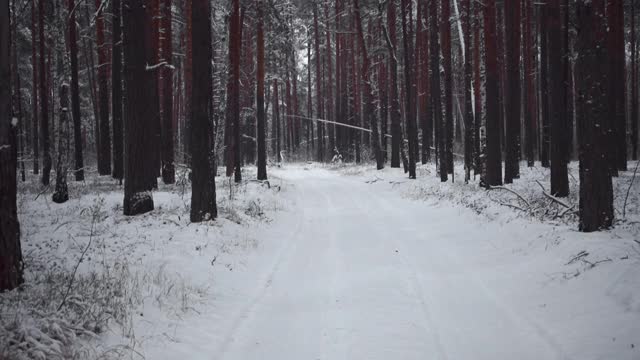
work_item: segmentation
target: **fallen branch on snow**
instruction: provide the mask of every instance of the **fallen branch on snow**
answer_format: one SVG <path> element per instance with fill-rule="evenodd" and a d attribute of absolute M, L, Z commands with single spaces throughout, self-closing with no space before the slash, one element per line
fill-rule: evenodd
<path fill-rule="evenodd" d="M 515 195 L 521 200 L 530 208 L 531 206 L 529 202 L 521 195 L 515 191 L 511 189 L 501 186 L 490 186 L 486 189 L 491 190 L 504 190 L 509 192 Z"/>

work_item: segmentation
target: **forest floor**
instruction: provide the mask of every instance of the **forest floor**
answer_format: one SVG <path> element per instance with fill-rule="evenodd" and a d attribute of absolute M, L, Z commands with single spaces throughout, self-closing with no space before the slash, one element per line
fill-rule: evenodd
<path fill-rule="evenodd" d="M 419 166 L 418 180 L 408 180 L 400 169 L 371 170 L 371 166 L 291 164 L 270 170 L 270 183 L 247 182 L 231 188 L 226 179 L 218 179 L 219 220 L 201 224 L 188 223 L 190 190 L 187 185 L 162 186 L 154 195 L 156 211 L 132 218 L 121 215 L 122 189 L 112 180 L 93 176 L 84 184 L 72 184 L 70 202 L 57 206 L 33 181 L 21 186 L 19 208 L 28 281 L 23 290 L 0 295 L 0 358 L 64 358 L 199 359 L 461 359 L 640 359 L 640 178 L 634 182 L 623 217 L 622 210 L 632 171 L 615 180 L 616 228 L 591 235 L 577 232 L 577 195 L 556 202 L 542 192 L 548 185 L 548 170 L 522 168 L 522 178 L 502 189 L 484 191 L 474 182 L 464 185 L 461 167 L 456 167 L 456 183 L 440 183 L 433 165 Z M 571 180 L 571 194 L 577 193 L 577 181 Z M 577 167 L 572 163 L 572 178 L 577 177 Z"/>

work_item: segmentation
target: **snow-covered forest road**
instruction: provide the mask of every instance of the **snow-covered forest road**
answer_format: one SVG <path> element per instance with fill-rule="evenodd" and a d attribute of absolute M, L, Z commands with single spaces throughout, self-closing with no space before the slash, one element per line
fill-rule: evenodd
<path fill-rule="evenodd" d="M 213 359 L 492 359 L 631 359 L 638 355 L 636 344 L 640 323 L 637 311 L 625 312 L 616 298 L 617 282 L 625 282 L 632 274 L 617 270 L 588 273 L 569 281 L 555 272 L 568 261 L 554 254 L 568 250 L 546 251 L 543 225 L 481 223 L 470 210 L 449 206 L 432 206 L 400 197 L 387 180 L 364 183 L 362 177 L 341 176 L 334 172 L 318 169 L 289 169 L 276 174 L 295 185 L 296 209 L 288 212 L 261 236 L 283 236 L 279 254 L 269 266 L 254 270 L 262 282 L 238 310 L 230 326 L 216 329 L 225 334 Z"/>

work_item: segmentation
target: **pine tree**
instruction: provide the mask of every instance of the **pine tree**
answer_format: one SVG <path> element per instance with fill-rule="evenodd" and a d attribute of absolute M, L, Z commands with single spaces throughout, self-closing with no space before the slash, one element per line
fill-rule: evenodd
<path fill-rule="evenodd" d="M 153 171 L 154 163 L 153 159 L 154 141 L 148 130 L 153 128 L 152 94 L 147 87 L 152 73 L 147 70 L 147 41 L 146 30 L 150 25 L 150 19 L 145 0 L 123 0 L 122 12 L 123 24 L 123 41 L 125 85 L 125 91 L 127 98 L 125 105 L 125 174 L 123 211 L 124 215 L 136 215 L 148 212 L 154 209 L 152 193 L 154 185 L 148 175 Z"/>
<path fill-rule="evenodd" d="M 48 104 L 49 96 L 47 79 L 46 75 L 47 71 L 45 57 L 46 53 L 45 49 L 46 45 L 45 33 L 44 28 L 45 8 L 44 4 L 46 0 L 40 0 L 38 13 L 39 17 L 38 29 L 39 31 L 39 71 L 40 107 L 40 135 L 42 140 L 43 154 L 42 184 L 46 186 L 49 185 L 52 162 L 50 151 L 49 120 L 49 113 Z"/>
<path fill-rule="evenodd" d="M 191 129 L 192 163 L 193 172 L 192 177 L 192 199 L 190 217 L 192 222 L 199 222 L 216 218 L 217 214 L 215 184 L 210 167 L 209 155 L 213 146 L 209 142 L 210 124 L 209 119 L 211 115 L 210 99 L 212 94 L 211 81 L 211 58 L 212 54 L 211 15 L 211 6 L 208 0 L 193 0 L 192 22 L 193 60 L 192 66 L 193 74 Z M 237 11 L 237 2 L 234 6 Z"/>
<path fill-rule="evenodd" d="M 354 10 L 359 43 L 362 55 L 362 69 L 361 71 L 362 83 L 364 94 L 364 110 L 365 114 L 368 118 L 368 122 L 372 132 L 372 146 L 378 170 L 384 169 L 384 162 L 382 154 L 380 150 L 380 140 L 378 126 L 378 121 L 373 103 L 373 93 L 370 81 L 370 62 L 366 44 L 365 43 L 361 21 L 360 9 L 358 0 L 354 0 Z"/>
<path fill-rule="evenodd" d="M 65 203 L 69 198 L 67 182 L 68 160 L 68 156 L 67 149 L 69 148 L 68 117 L 68 96 L 69 88 L 68 84 L 63 83 L 59 91 L 60 103 L 59 125 L 58 128 L 59 133 L 58 138 L 58 145 L 56 171 L 56 182 L 55 191 L 52 198 L 55 203 Z"/>
<path fill-rule="evenodd" d="M 264 95 L 265 81 L 264 28 L 263 24 L 264 20 L 263 0 L 256 0 L 257 16 L 257 42 L 256 46 L 257 50 L 257 90 L 256 102 L 257 108 L 257 180 L 267 180 L 266 153 L 265 131 L 266 127 L 265 106 Z"/>
<path fill-rule="evenodd" d="M 17 214 L 17 186 L 16 181 L 17 159 L 16 124 L 11 115 L 11 96 L 10 23 L 9 0 L 0 0 L 0 292 L 13 289 L 23 283 L 23 268 L 20 238 L 20 227 Z"/>
<path fill-rule="evenodd" d="M 416 159 L 417 140 L 415 112 L 413 98 L 413 91 L 412 87 L 414 70 L 413 57 L 411 32 L 409 28 L 410 24 L 408 17 L 412 10 L 411 3 L 409 0 L 401 0 L 401 11 L 404 53 L 405 94 L 406 107 L 405 110 L 405 116 L 407 124 L 408 150 L 409 153 L 408 158 L 409 179 L 416 179 Z"/>
<path fill-rule="evenodd" d="M 608 93 L 607 72 L 603 66 L 607 57 L 604 47 L 600 46 L 606 41 L 605 0 L 577 0 L 576 9 L 577 26 L 578 32 L 576 43 L 578 57 L 576 63 L 576 75 L 578 94 L 578 114 L 577 119 L 580 143 L 579 149 L 580 171 L 580 195 L 579 214 L 580 230 L 586 232 L 597 231 L 611 226 L 613 221 L 613 195 L 612 184 L 609 168 L 609 160 L 607 156 L 609 149 L 607 129 L 603 124 L 610 115 L 607 101 Z"/>
<path fill-rule="evenodd" d="M 387 8 L 387 35 L 389 43 L 389 53 L 390 91 L 390 115 L 392 142 L 391 151 L 391 168 L 400 168 L 400 155 L 402 143 L 401 116 L 400 104 L 398 90 L 398 63 L 397 56 L 399 56 L 397 51 L 396 20 L 396 4 L 394 0 L 389 0 Z"/>
<path fill-rule="evenodd" d="M 172 0 L 163 0 L 162 5 L 162 29 L 161 33 L 163 62 L 165 63 L 160 70 L 162 79 L 162 133 L 162 179 L 165 184 L 171 184 L 175 183 L 174 144 L 174 133 L 173 124 L 174 106 L 173 102 L 174 98 L 173 70 L 172 66 L 173 62 L 172 29 Z"/>
<path fill-rule="evenodd" d="M 548 33 L 549 75 L 549 108 L 551 127 L 551 149 L 550 153 L 551 177 L 551 194 L 558 197 L 566 197 L 569 193 L 567 162 L 567 112 L 564 75 L 565 68 L 563 60 L 564 55 L 562 43 L 563 39 L 561 9 L 559 1 L 552 1 L 547 4 Z"/>
<path fill-rule="evenodd" d="M 322 83 L 321 79 L 322 75 L 321 66 L 320 43 L 320 33 L 318 23 L 318 13 L 317 4 L 314 5 L 313 24 L 315 36 L 314 53 L 315 57 L 316 77 L 316 102 L 317 108 L 316 115 L 319 119 L 323 119 L 324 115 L 323 110 Z M 318 140 L 317 153 L 317 162 L 324 162 L 324 126 L 322 122 L 317 122 L 317 136 Z"/>
<path fill-rule="evenodd" d="M 452 174 L 452 181 L 453 179 L 453 133 L 454 129 L 453 106 L 453 75 L 452 62 L 451 39 L 451 31 L 450 16 L 451 18 L 450 0 L 441 0 L 442 21 L 441 32 L 441 48 L 443 60 L 444 76 L 444 106 L 445 114 L 444 131 L 440 134 L 444 137 L 445 143 L 444 150 L 445 156 L 440 164 L 441 168 L 446 169 L 447 173 Z"/>
<path fill-rule="evenodd" d="M 37 40 L 38 28 L 36 4 L 36 1 L 31 1 L 31 27 L 32 67 L 32 95 L 33 99 L 32 118 L 32 136 L 33 158 L 33 174 L 39 174 L 39 145 L 40 141 L 39 134 L 39 104 L 38 89 L 39 85 L 38 76 L 38 57 L 37 59 L 38 47 Z"/>
<path fill-rule="evenodd" d="M 111 175 L 111 143 L 109 117 L 109 103 L 108 76 L 109 78 L 108 54 L 105 36 L 104 4 L 102 0 L 96 0 L 96 36 L 98 56 L 98 92 L 100 117 L 99 130 L 100 137 L 98 155 L 98 171 L 100 175 Z"/>
<path fill-rule="evenodd" d="M 74 172 L 76 181 L 84 181 L 84 164 L 83 153 L 82 128 L 82 121 L 80 109 L 79 78 L 78 80 L 78 49 L 77 38 L 76 15 L 76 10 L 75 0 L 68 0 L 69 18 L 68 26 L 69 30 L 69 53 L 71 65 L 71 111 L 73 120 L 73 124 L 75 164 Z"/>
<path fill-rule="evenodd" d="M 625 69 L 626 57 L 624 35 L 625 31 L 624 12 L 624 0 L 607 0 L 606 12 L 608 24 L 607 53 L 607 57 L 609 65 L 609 72 L 607 75 L 609 82 L 609 112 L 611 116 L 610 126 L 611 162 L 610 164 L 614 170 L 627 171 L 627 147 L 626 110 L 625 92 L 626 86 L 626 74 Z"/>
<path fill-rule="evenodd" d="M 484 177 L 483 181 L 486 186 L 494 186 L 502 184 L 502 175 L 500 133 L 499 90 L 499 75 L 497 45 L 496 5 L 495 0 L 485 0 L 484 17 L 485 62 L 486 82 L 485 80 L 486 106 L 486 147 L 484 171 Z"/>
<path fill-rule="evenodd" d="M 113 170 L 112 175 L 114 179 L 122 180 L 124 176 L 124 160 L 123 147 L 124 143 L 122 105 L 123 96 L 122 93 L 122 45 L 121 22 L 121 0 L 112 0 L 112 20 L 113 24 L 112 37 L 112 110 L 113 142 Z"/>
<path fill-rule="evenodd" d="M 506 138 L 505 149 L 505 166 L 504 183 L 511 183 L 520 176 L 519 166 L 520 154 L 520 112 L 521 108 L 520 99 L 521 94 L 520 79 L 520 17 L 521 11 L 520 0 L 510 0 L 505 2 L 505 31 L 507 40 L 506 53 L 506 65 L 507 75 L 505 94 L 507 111 L 505 125 Z"/>
<path fill-rule="evenodd" d="M 471 175 L 471 169 L 473 168 L 474 132 L 474 115 L 472 101 L 472 81 L 473 73 L 472 66 L 471 43 L 471 0 L 462 0 L 462 11 L 464 30 L 463 29 L 464 51 L 464 104 L 465 112 L 464 117 L 465 131 L 464 148 L 465 178 L 465 182 L 469 182 Z M 475 106 L 480 106 L 476 102 Z"/>

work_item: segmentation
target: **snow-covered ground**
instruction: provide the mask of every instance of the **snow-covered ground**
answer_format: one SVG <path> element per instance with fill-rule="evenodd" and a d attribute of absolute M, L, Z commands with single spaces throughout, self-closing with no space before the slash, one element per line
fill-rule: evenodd
<path fill-rule="evenodd" d="M 621 213 L 615 230 L 590 234 L 578 233 L 573 209 L 577 196 L 565 200 L 568 208 L 546 198 L 536 180 L 549 187 L 545 169 L 524 169 L 522 178 L 506 189 L 486 191 L 461 182 L 440 184 L 432 166 L 419 167 L 419 180 L 409 181 L 400 169 L 371 170 L 371 166 L 288 165 L 270 171 L 270 186 L 250 181 L 237 188 L 220 178 L 218 188 L 220 219 L 200 225 L 188 223 L 189 188 L 181 185 L 162 187 L 154 195 L 156 211 L 133 219 L 121 215 L 121 189 L 104 179 L 73 186 L 72 201 L 57 206 L 31 186 L 22 189 L 20 210 L 28 284 L 23 291 L 0 295 L 0 357 L 12 354 L 3 349 L 32 349 L 28 356 L 36 359 L 39 351 L 74 352 L 78 358 L 113 357 L 156 359 L 532 359 L 640 359 L 640 210 L 640 185 L 631 190 L 624 220 Z M 616 181 L 616 206 L 620 209 L 631 176 L 626 174 Z M 68 279 L 86 248 L 75 282 Z M 10 345 L 3 332 L 26 344 Z M 72 336 L 58 335 L 58 330 L 77 329 Z"/>

